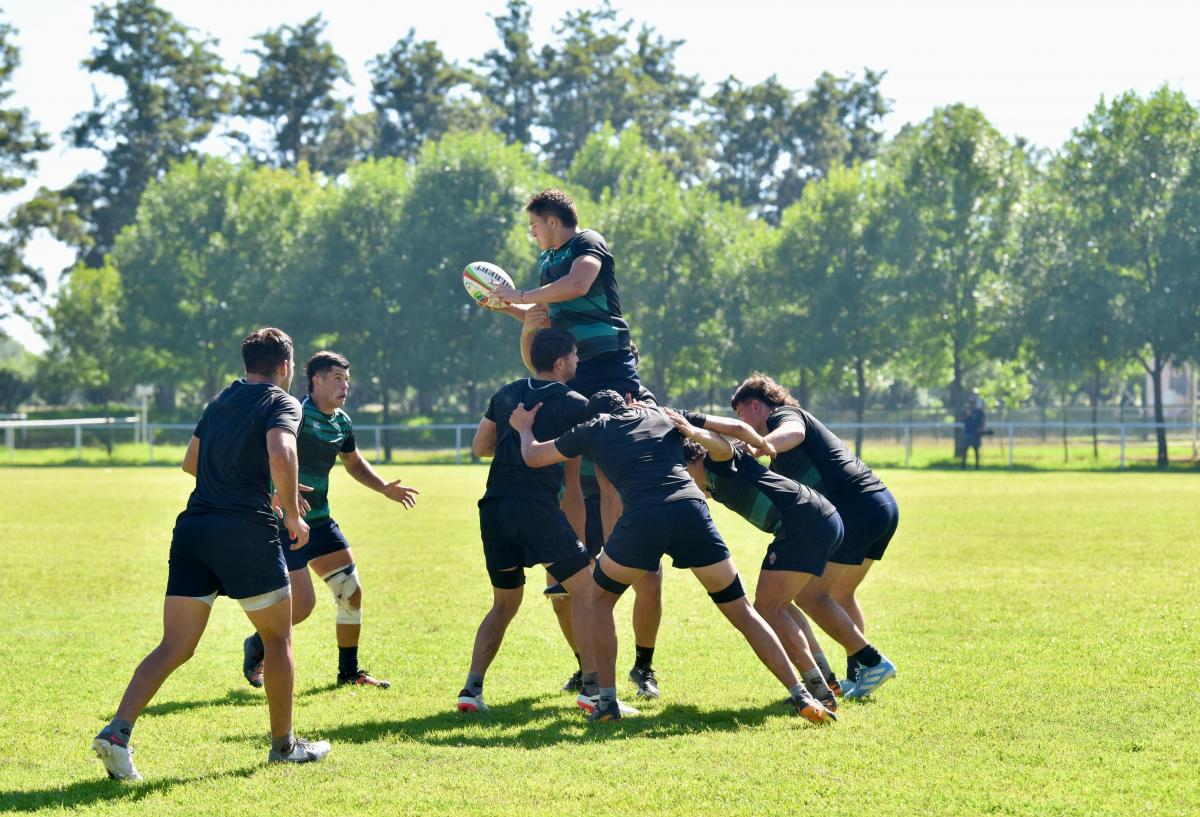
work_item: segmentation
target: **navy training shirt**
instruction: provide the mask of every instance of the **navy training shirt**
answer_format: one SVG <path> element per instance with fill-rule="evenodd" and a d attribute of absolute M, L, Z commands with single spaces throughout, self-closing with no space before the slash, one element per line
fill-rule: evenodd
<path fill-rule="evenodd" d="M 233 382 L 208 403 L 194 432 L 200 443 L 195 487 L 181 516 L 211 513 L 226 513 L 275 526 L 276 520 L 270 502 L 272 490 L 266 435 L 271 429 L 282 428 L 296 436 L 301 420 L 301 407 L 297 400 L 273 384 L 238 381 Z"/>
<path fill-rule="evenodd" d="M 839 438 L 810 413 L 799 407 L 783 405 L 777 408 L 768 416 L 766 423 L 768 434 L 787 422 L 799 421 L 805 429 L 805 439 L 794 448 L 779 454 L 772 463 L 772 470 L 824 494 L 835 506 L 862 494 L 884 491 L 887 487 Z"/>
<path fill-rule="evenodd" d="M 639 510 L 670 502 L 691 499 L 704 500 L 704 496 L 687 471 L 682 437 L 671 421 L 661 410 L 626 407 L 613 414 L 603 414 L 571 429 L 556 440 L 555 444 L 560 453 L 569 458 L 582 455 L 592 460 L 616 488 L 622 500 L 625 512 Z"/>

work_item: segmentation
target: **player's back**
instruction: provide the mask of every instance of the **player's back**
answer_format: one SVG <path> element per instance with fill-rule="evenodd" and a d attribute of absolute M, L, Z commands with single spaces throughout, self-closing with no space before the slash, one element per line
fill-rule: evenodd
<path fill-rule="evenodd" d="M 835 504 L 851 497 L 885 489 L 881 480 L 848 448 L 844 442 L 812 414 L 799 407 L 785 405 L 775 409 L 767 419 L 768 432 L 773 431 L 785 422 L 798 421 L 805 426 L 805 438 L 799 445 L 778 455 L 772 464 L 772 470 L 820 492 Z"/>
<path fill-rule="evenodd" d="M 195 488 L 189 498 L 184 516 L 205 513 L 230 513 L 274 525 L 275 518 L 270 505 L 270 470 L 266 439 L 267 432 L 273 428 L 284 428 L 295 434 L 298 429 L 301 411 L 298 401 L 273 384 L 237 380 L 225 389 L 208 404 L 195 430 L 195 436 L 200 439 Z"/>
<path fill-rule="evenodd" d="M 587 418 L 587 400 L 560 382 L 525 378 L 502 387 L 492 398 L 485 416 L 494 422 L 496 427 L 495 455 L 490 466 L 485 497 L 509 497 L 548 498 L 555 502 L 563 481 L 562 465 L 534 469 L 526 465 L 521 452 L 520 435 L 510 425 L 509 418 L 519 403 L 529 410 L 541 402 L 532 430 L 537 441 L 552 440 Z"/>
<path fill-rule="evenodd" d="M 746 451 L 738 450 L 732 460 L 714 461 L 710 455 L 704 459 L 704 468 L 709 490 L 713 498 L 737 513 L 763 531 L 773 532 L 785 514 L 800 506 L 810 507 L 813 513 L 823 517 L 833 514 L 836 510 L 821 494 L 765 467 Z"/>
<path fill-rule="evenodd" d="M 678 500 L 704 498 L 687 472 L 682 437 L 667 416 L 659 409 L 629 407 L 610 414 L 600 415 L 579 428 L 586 431 L 589 455 L 604 474 L 618 490 L 626 512 Z"/>

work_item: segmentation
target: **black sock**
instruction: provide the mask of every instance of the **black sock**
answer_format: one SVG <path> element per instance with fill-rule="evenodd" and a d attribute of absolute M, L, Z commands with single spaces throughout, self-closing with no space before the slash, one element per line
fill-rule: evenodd
<path fill-rule="evenodd" d="M 353 677 L 357 675 L 359 667 L 358 668 L 357 646 L 347 647 L 339 647 L 339 675 L 346 677 Z"/>
<path fill-rule="evenodd" d="M 256 650 L 257 655 L 262 656 L 265 654 L 265 647 L 260 634 L 256 631 L 251 637 L 250 639 L 252 647 Z"/>
<path fill-rule="evenodd" d="M 655 647 L 650 647 L 636 646 L 635 668 L 648 669 L 652 668 L 652 661 Z"/>
<path fill-rule="evenodd" d="M 873 667 L 878 665 L 882 660 L 880 655 L 874 647 L 868 644 L 868 645 L 853 655 L 851 659 L 866 667 Z"/>
<path fill-rule="evenodd" d="M 846 678 L 853 681 L 855 677 L 858 664 L 856 660 L 851 656 L 847 655 L 847 671 Z"/>

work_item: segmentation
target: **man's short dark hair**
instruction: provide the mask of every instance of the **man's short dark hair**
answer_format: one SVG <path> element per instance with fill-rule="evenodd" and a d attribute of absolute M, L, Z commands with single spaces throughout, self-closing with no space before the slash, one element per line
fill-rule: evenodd
<path fill-rule="evenodd" d="M 531 361 L 536 371 L 541 372 L 549 372 L 553 370 L 555 363 L 558 359 L 568 357 L 577 346 L 573 336 L 566 330 L 549 328 L 540 330 L 534 335 L 531 345 L 530 352 Z"/>
<path fill-rule="evenodd" d="M 595 393 L 588 401 L 588 412 L 590 417 L 595 417 L 601 414 L 611 414 L 620 410 L 626 406 L 623 396 L 608 388 Z"/>
<path fill-rule="evenodd" d="M 249 374 L 257 374 L 272 377 L 282 364 L 292 359 L 294 348 L 292 339 L 280 329 L 269 327 L 257 330 L 249 334 L 243 341 L 242 352 L 245 370 Z"/>
<path fill-rule="evenodd" d="M 683 439 L 683 445 L 685 456 L 685 461 L 689 464 L 706 456 L 707 450 L 698 443 L 690 439 Z"/>
<path fill-rule="evenodd" d="M 317 375 L 334 367 L 350 370 L 350 364 L 347 358 L 332 351 L 322 350 L 313 355 L 305 364 L 305 375 L 307 383 L 307 391 L 311 394 L 313 387 L 313 378 Z"/>
<path fill-rule="evenodd" d="M 564 227 L 573 228 L 578 225 L 578 215 L 574 201 L 564 192 L 556 189 L 546 189 L 533 196 L 527 205 L 525 210 L 542 218 L 553 215 L 558 218 Z"/>
<path fill-rule="evenodd" d="M 795 406 L 800 405 L 791 395 L 789 390 L 775 381 L 769 376 L 760 372 L 754 372 L 739 385 L 731 398 L 730 405 L 736 411 L 739 404 L 749 400 L 756 399 L 773 408 L 777 408 L 784 405 Z"/>

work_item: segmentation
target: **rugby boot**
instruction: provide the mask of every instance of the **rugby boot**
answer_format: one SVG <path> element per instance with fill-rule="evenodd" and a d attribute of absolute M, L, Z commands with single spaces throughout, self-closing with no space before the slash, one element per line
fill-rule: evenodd
<path fill-rule="evenodd" d="M 312 741 L 296 738 L 289 749 L 285 751 L 277 751 L 272 747 L 269 753 L 268 762 L 277 763 L 305 763 L 318 761 L 324 758 L 332 749 L 328 741 Z"/>
<path fill-rule="evenodd" d="M 594 722 L 610 722 L 620 720 L 624 715 L 623 708 L 621 704 L 615 699 L 602 706 L 600 704 L 598 695 L 595 704 L 591 710 L 587 720 Z"/>
<path fill-rule="evenodd" d="M 134 751 L 123 738 L 106 727 L 94 738 L 92 746 L 94 752 L 103 763 L 110 779 L 122 780 L 139 781 L 143 779 L 133 764 L 132 757 Z"/>
<path fill-rule="evenodd" d="M 372 677 L 366 669 L 360 669 L 353 675 L 344 675 L 339 672 L 337 680 L 337 685 L 348 685 L 377 687 L 383 689 L 389 689 L 392 682 Z"/>
<path fill-rule="evenodd" d="M 460 693 L 456 705 L 459 712 L 484 712 L 488 711 L 488 707 L 484 701 L 483 694 L 473 696 L 468 689 L 464 688 Z"/>
<path fill-rule="evenodd" d="M 629 679 L 638 686 L 636 697 L 647 699 L 656 699 L 660 697 L 655 671 L 652 667 L 642 668 L 635 665 L 629 672 Z"/>
<path fill-rule="evenodd" d="M 896 676 L 896 666 L 884 656 L 880 656 L 880 661 L 875 667 L 868 667 L 860 665 L 857 670 L 853 689 L 845 693 L 846 699 L 861 699 L 870 695 L 887 681 Z"/>
<path fill-rule="evenodd" d="M 263 653 L 256 648 L 253 635 L 246 638 L 243 643 L 243 675 L 252 687 L 260 688 L 263 686 Z"/>
<path fill-rule="evenodd" d="M 562 692 L 578 693 L 582 691 L 582 674 L 581 670 L 577 670 L 561 687 Z"/>
<path fill-rule="evenodd" d="M 845 693 L 842 685 L 837 678 L 836 675 L 831 675 L 825 679 L 827 685 L 836 697 L 842 697 Z"/>
<path fill-rule="evenodd" d="M 796 714 L 812 723 L 820 725 L 828 724 L 837 721 L 837 716 L 809 694 L 805 692 L 800 695 L 792 696 L 788 699 L 787 704 L 794 709 Z"/>
<path fill-rule="evenodd" d="M 600 695 L 588 695 L 581 693 L 577 698 L 577 706 L 584 710 L 590 714 L 594 712 L 599 703 L 600 699 Z M 620 715 L 624 716 L 641 714 L 639 710 L 621 701 L 617 700 L 616 704 Z"/>

